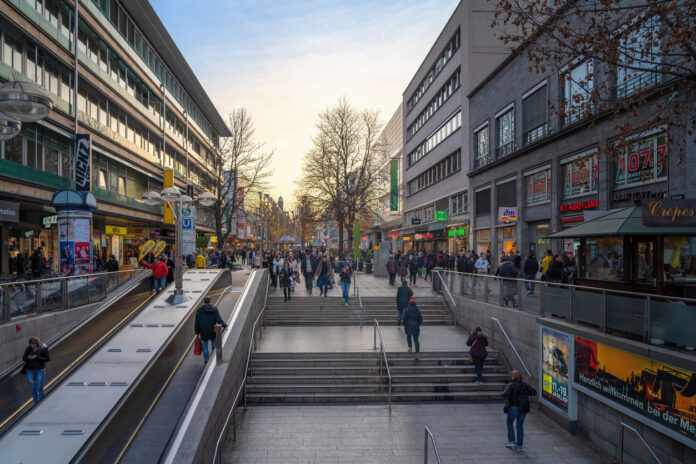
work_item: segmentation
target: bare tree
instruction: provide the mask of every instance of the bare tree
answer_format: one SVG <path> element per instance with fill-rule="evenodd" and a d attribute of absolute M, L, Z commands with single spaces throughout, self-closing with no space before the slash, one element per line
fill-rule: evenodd
<path fill-rule="evenodd" d="M 267 187 L 268 179 L 272 173 L 270 166 L 274 151 L 266 151 L 263 144 L 256 141 L 254 136 L 255 132 L 251 115 L 243 107 L 234 110 L 229 117 L 228 125 L 232 135 L 219 140 L 215 147 L 215 151 L 211 160 L 213 176 L 210 185 L 206 186 L 216 197 L 215 203 L 210 207 L 214 217 L 218 248 L 222 248 L 226 240 L 233 231 L 242 215 L 243 205 L 240 209 L 240 188 L 246 195 L 245 203 L 253 202 L 255 197 L 247 194 L 252 190 L 260 190 Z"/>
<path fill-rule="evenodd" d="M 378 140 L 382 125 L 377 111 L 371 110 L 357 111 L 346 98 L 342 97 L 335 106 L 327 109 L 319 115 L 316 126 L 317 132 L 313 139 L 311 148 L 305 156 L 303 174 L 298 183 L 308 200 L 317 210 L 327 214 L 339 224 L 339 253 L 343 247 L 344 229 L 352 230 L 352 224 L 356 217 L 375 210 L 375 206 L 383 196 L 383 186 L 380 181 L 381 159 L 382 148 Z"/>
<path fill-rule="evenodd" d="M 621 138 L 608 149 L 609 154 L 616 154 L 625 148 L 631 135 L 664 124 L 669 124 L 672 141 L 685 140 L 684 135 L 692 136 L 696 125 L 693 104 L 696 92 L 696 3 L 692 0 L 569 0 L 561 4 L 548 0 L 498 0 L 493 28 L 506 31 L 499 35 L 509 45 L 521 44 L 516 53 L 528 56 L 530 72 L 545 73 L 548 69 L 560 70 L 569 63 L 587 60 L 589 72 L 578 77 L 569 72 L 561 73 L 565 85 L 573 85 L 582 90 L 557 104 L 551 101 L 552 108 L 560 117 L 578 119 L 603 117 L 616 118 L 627 113 L 636 114 L 638 109 L 647 103 L 653 105 L 648 118 L 622 118 L 616 125 Z"/>
<path fill-rule="evenodd" d="M 298 241 L 303 247 L 306 242 L 307 233 L 313 226 L 319 222 L 319 215 L 315 205 L 311 201 L 308 195 L 296 193 L 296 213 L 295 220 L 298 225 L 299 231 L 299 239 Z"/>

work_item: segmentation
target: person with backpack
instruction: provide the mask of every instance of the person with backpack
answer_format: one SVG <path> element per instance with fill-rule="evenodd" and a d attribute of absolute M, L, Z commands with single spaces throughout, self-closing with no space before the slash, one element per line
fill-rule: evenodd
<path fill-rule="evenodd" d="M 412 338 L 415 350 L 415 359 L 419 360 L 419 352 L 420 348 L 419 339 L 420 326 L 423 321 L 422 315 L 414 300 L 410 300 L 407 307 L 403 313 L 403 318 L 404 330 L 406 335 L 408 348 L 408 352 L 412 353 Z"/>
<path fill-rule="evenodd" d="M 408 285 L 407 281 L 403 279 L 402 284 L 398 289 L 396 295 L 397 311 L 398 309 L 397 326 L 401 323 L 403 315 L 403 311 L 408 307 L 409 301 L 413 295 L 413 291 Z"/>
<path fill-rule="evenodd" d="M 386 264 L 386 269 L 389 276 L 389 285 L 394 285 L 395 281 L 396 275 L 399 269 L 399 265 L 393 254 L 392 254 Z"/>
<path fill-rule="evenodd" d="M 211 351 L 215 351 L 216 345 L 216 339 L 215 324 L 217 323 L 226 328 L 227 324 L 222 320 L 217 307 L 213 306 L 210 302 L 210 297 L 204 297 L 204 304 L 196 311 L 195 320 L 195 333 L 202 343 L 204 361 L 207 363 L 209 358 L 208 341 L 211 341 Z"/>
<path fill-rule="evenodd" d="M 536 390 L 532 387 L 524 382 L 522 373 L 518 370 L 513 370 L 511 373 L 512 381 L 505 389 L 502 395 L 507 401 L 503 411 L 507 414 L 508 441 L 505 446 L 520 453 L 523 451 L 523 442 L 524 434 L 523 427 L 525 416 L 530 410 L 530 402 L 529 397 L 538 395 Z M 514 422 L 516 422 L 517 436 L 515 436 Z"/>
<path fill-rule="evenodd" d="M 31 277 L 34 279 L 40 279 L 42 274 L 44 270 L 44 266 L 42 253 L 40 248 L 37 248 L 34 252 L 30 260 Z"/>
<path fill-rule="evenodd" d="M 482 329 L 480 327 L 476 327 L 474 331 L 469 335 L 466 345 L 470 347 L 469 352 L 470 360 L 474 365 L 477 378 L 475 383 L 478 385 L 483 385 L 483 366 L 488 353 L 486 348 L 488 344 L 488 340 L 486 335 L 482 333 Z"/>
<path fill-rule="evenodd" d="M 22 373 L 26 375 L 31 391 L 34 404 L 38 403 L 44 396 L 45 363 L 50 359 L 47 345 L 41 343 L 37 337 L 31 337 L 26 348 L 22 358 L 25 364 L 22 369 Z"/>

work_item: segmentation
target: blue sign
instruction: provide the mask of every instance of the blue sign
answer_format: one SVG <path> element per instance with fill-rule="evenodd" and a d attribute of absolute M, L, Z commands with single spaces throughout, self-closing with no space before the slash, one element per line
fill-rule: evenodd
<path fill-rule="evenodd" d="M 194 220 L 191 218 L 183 218 L 182 224 L 182 228 L 187 230 L 191 230 L 195 228 L 194 224 Z"/>

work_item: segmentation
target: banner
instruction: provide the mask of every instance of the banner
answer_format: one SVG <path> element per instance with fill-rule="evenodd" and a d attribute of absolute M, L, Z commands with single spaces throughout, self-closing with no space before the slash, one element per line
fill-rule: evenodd
<path fill-rule="evenodd" d="M 165 241 L 158 241 L 152 251 L 153 255 L 157 257 L 163 252 L 167 245 Z"/>
<path fill-rule="evenodd" d="M 398 194 L 399 180 L 398 172 L 399 168 L 399 164 L 397 159 L 392 159 L 394 160 L 390 160 L 390 211 L 394 212 L 399 210 L 398 204 L 399 202 Z"/>
<path fill-rule="evenodd" d="M 165 169 L 164 172 L 163 184 L 164 188 L 174 187 L 174 171 L 171 169 Z M 169 203 L 164 202 L 164 224 L 174 224 L 174 216 Z"/>
<path fill-rule="evenodd" d="M 570 347 L 572 339 L 570 335 L 542 326 L 542 398 L 546 400 L 564 412 L 568 414 L 569 392 L 569 380 L 568 380 L 570 356 Z"/>
<path fill-rule="evenodd" d="M 240 186 L 237 190 L 237 224 L 239 228 L 243 228 L 245 224 L 244 209 L 244 188 Z"/>
<path fill-rule="evenodd" d="M 609 403 L 615 403 L 638 413 L 648 419 L 692 440 L 692 446 L 696 446 L 696 387 L 696 374 L 602 344 L 576 336 L 575 341 L 575 385 L 584 387 L 606 398 Z"/>
<path fill-rule="evenodd" d="M 141 261 L 147 254 L 151 252 L 156 245 L 155 241 L 153 240 L 147 240 L 140 249 L 138 260 L 139 261 Z"/>
<path fill-rule="evenodd" d="M 85 218 L 61 218 L 58 223 L 58 227 L 60 258 L 60 275 L 76 275 L 91 272 L 91 259 L 92 253 L 91 236 L 90 231 L 91 227 L 90 220 Z"/>
<path fill-rule="evenodd" d="M 76 134 L 75 140 L 76 144 L 75 167 L 75 183 L 77 191 L 90 191 L 90 134 Z"/>
<path fill-rule="evenodd" d="M 654 199 L 656 200 L 642 200 L 642 206 L 643 224 L 646 226 L 696 226 L 696 201 L 688 199 L 680 200 Z"/>

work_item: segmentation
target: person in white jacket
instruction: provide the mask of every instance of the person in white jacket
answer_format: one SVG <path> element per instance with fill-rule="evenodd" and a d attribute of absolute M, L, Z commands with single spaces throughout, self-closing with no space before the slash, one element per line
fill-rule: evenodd
<path fill-rule="evenodd" d="M 486 253 L 481 253 L 480 257 L 478 259 L 475 264 L 475 268 L 478 274 L 486 274 L 488 273 L 490 268 L 490 264 L 486 257 Z"/>
<path fill-rule="evenodd" d="M 284 260 L 280 252 L 278 252 L 272 262 L 272 284 L 274 288 L 277 288 L 278 281 L 278 277 L 282 269 L 284 264 Z"/>

